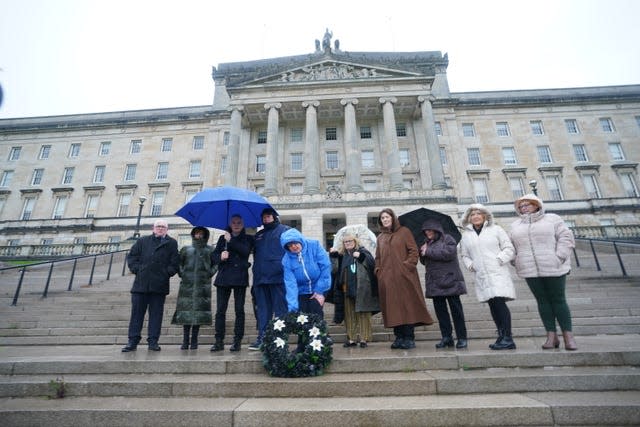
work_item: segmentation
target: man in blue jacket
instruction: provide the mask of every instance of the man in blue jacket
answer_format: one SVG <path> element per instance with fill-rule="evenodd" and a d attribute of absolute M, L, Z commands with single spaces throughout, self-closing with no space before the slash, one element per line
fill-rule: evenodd
<path fill-rule="evenodd" d="M 130 271 L 136 276 L 131 291 L 132 309 L 128 332 L 128 344 L 122 348 L 122 352 L 128 352 L 135 351 L 141 339 L 141 332 L 146 311 L 149 310 L 148 329 L 148 349 L 152 351 L 160 351 L 159 340 L 166 296 L 170 291 L 170 278 L 179 271 L 179 255 L 177 241 L 167 235 L 168 227 L 167 221 L 159 219 L 153 224 L 153 234 L 138 239 L 127 254 L 127 263 Z"/>
<path fill-rule="evenodd" d="M 257 317 L 258 337 L 256 341 L 248 346 L 249 350 L 260 350 L 267 325 L 274 315 L 278 317 L 284 316 L 287 311 L 281 259 L 284 254 L 284 250 L 280 244 L 280 235 L 290 228 L 280 223 L 276 211 L 271 208 L 265 208 L 261 213 L 263 228 L 255 234 L 253 273 L 253 286 L 252 291 L 257 309 Z"/>
<path fill-rule="evenodd" d="M 296 229 L 289 229 L 282 234 L 280 238 L 281 245 L 286 252 L 282 259 L 288 311 L 293 312 L 313 313 L 323 316 L 324 293 L 330 289 L 331 283 L 331 264 L 328 254 L 318 241 L 307 239 Z"/>

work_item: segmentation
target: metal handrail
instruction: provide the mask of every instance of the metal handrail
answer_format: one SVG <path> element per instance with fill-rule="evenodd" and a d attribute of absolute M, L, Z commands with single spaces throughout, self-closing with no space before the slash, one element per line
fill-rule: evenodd
<path fill-rule="evenodd" d="M 627 269 L 625 267 L 623 259 L 620 252 L 620 246 L 631 248 L 633 253 L 640 253 L 640 243 L 631 241 L 626 241 L 607 239 L 598 239 L 582 238 L 576 237 L 574 240 L 588 242 L 589 248 L 594 260 L 597 271 L 602 271 L 600 260 L 598 256 L 598 252 L 594 245 L 603 244 L 611 247 L 616 256 L 623 277 L 628 277 Z M 580 267 L 580 261 L 575 247 L 573 252 L 577 267 Z"/>
<path fill-rule="evenodd" d="M 13 270 L 20 271 L 19 278 L 11 305 L 16 306 L 23 285 L 25 274 L 28 270 L 32 270 L 45 265 L 49 265 L 49 270 L 42 294 L 42 298 L 46 298 L 48 294 L 53 272 L 55 266 L 64 263 L 74 262 L 70 271 L 67 291 L 71 291 L 76 273 L 79 260 L 92 258 L 92 261 L 87 286 L 92 286 L 96 273 L 96 265 L 99 258 L 108 257 L 108 266 L 105 280 L 109 280 L 111 276 L 111 272 L 114 259 L 114 255 L 121 253 L 125 255 L 129 250 L 120 250 L 111 252 L 91 255 L 84 255 L 73 257 L 39 262 L 23 265 L 6 267 L 0 268 L 0 274 Z M 124 276 L 126 271 L 126 256 L 123 256 L 122 276 Z"/>

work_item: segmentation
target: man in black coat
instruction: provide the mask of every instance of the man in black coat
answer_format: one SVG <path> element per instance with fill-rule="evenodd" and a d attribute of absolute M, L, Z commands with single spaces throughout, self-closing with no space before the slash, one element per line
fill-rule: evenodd
<path fill-rule="evenodd" d="M 135 351 L 141 339 L 141 332 L 147 308 L 149 312 L 148 327 L 148 348 L 152 351 L 162 350 L 158 344 L 162 323 L 165 299 L 170 290 L 170 278 L 179 271 L 179 257 L 177 241 L 167 235 L 168 223 L 164 220 L 156 220 L 153 226 L 153 234 L 138 239 L 129 252 L 127 259 L 129 270 L 136 276 L 131 291 L 132 307 L 128 333 L 128 344 L 122 348 L 122 352 Z"/>

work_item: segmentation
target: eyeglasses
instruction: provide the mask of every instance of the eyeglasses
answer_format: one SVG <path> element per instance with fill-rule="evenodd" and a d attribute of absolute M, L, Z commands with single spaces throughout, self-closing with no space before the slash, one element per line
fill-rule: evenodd
<path fill-rule="evenodd" d="M 521 208 L 519 209 L 526 207 L 534 205 L 531 203 L 522 203 L 520 204 L 519 204 L 518 208 Z"/>

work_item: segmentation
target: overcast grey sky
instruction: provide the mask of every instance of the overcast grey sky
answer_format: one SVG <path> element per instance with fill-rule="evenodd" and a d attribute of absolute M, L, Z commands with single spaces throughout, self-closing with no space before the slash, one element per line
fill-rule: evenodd
<path fill-rule="evenodd" d="M 344 51 L 439 51 L 449 54 L 448 79 L 452 92 L 636 84 L 640 84 L 640 0 L 473 0 L 465 1 L 387 0 L 261 1 L 251 0 L 226 2 L 207 0 L 0 0 L 0 81 L 4 94 L 0 118 L 84 113 L 204 105 L 212 103 L 214 87 L 210 67 L 222 63 L 311 53 L 328 26 Z"/>

